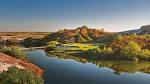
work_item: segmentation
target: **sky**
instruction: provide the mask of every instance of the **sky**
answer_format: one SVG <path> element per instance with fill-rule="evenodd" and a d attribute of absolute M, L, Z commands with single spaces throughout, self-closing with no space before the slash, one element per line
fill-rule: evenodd
<path fill-rule="evenodd" d="M 146 25 L 150 24 L 150 0 L 0 0 L 0 30 L 1 32 L 6 31 L 12 32 L 21 31 L 42 31 L 40 32 L 47 31 L 45 32 L 52 31 L 56 31 L 60 29 L 68 28 L 67 29 L 71 28 L 72 29 L 81 26 L 85 25 L 91 28 L 95 28 L 99 29 L 103 28 L 107 31 L 111 31 L 116 32 L 128 30 L 137 29 L 141 27 L 142 25 Z"/>

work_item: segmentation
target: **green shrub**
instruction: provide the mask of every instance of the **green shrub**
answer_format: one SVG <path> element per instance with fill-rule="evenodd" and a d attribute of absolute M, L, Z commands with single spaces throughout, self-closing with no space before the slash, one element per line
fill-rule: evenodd
<path fill-rule="evenodd" d="M 97 55 L 105 55 L 103 56 L 113 54 L 113 52 L 112 48 L 108 47 L 109 48 L 104 47 L 103 49 L 98 48 L 90 49 L 85 53 L 88 53 L 90 55 L 94 55 L 92 56 Z"/>
<path fill-rule="evenodd" d="M 129 58 L 134 58 L 138 56 L 141 52 L 141 48 L 138 44 L 133 41 L 132 41 L 128 43 L 126 47 L 123 48 L 121 52 L 122 56 L 125 56 Z"/>
<path fill-rule="evenodd" d="M 22 59 L 26 59 L 26 55 L 25 54 L 19 47 L 15 46 L 8 46 L 10 47 L 5 47 L 2 49 L 2 53 L 3 52 L 6 54 L 16 58 Z"/>
<path fill-rule="evenodd" d="M 104 49 L 101 49 L 101 54 L 106 55 L 114 54 L 113 53 L 113 51 L 111 47 L 106 48 L 105 46 Z"/>
<path fill-rule="evenodd" d="M 114 38 L 119 41 L 123 39 L 124 38 L 120 35 L 118 35 Z"/>
<path fill-rule="evenodd" d="M 119 37 L 118 35 L 106 35 L 104 36 L 99 38 L 98 41 L 99 43 L 106 44 L 106 45 L 112 42 L 117 39 L 117 36 L 118 36 L 118 38 L 119 40 L 121 35 L 121 39 L 122 38 L 121 34 Z"/>
<path fill-rule="evenodd" d="M 142 49 L 142 50 L 139 56 L 141 58 L 150 58 L 150 50 L 146 49 Z"/>
<path fill-rule="evenodd" d="M 99 47 L 100 49 L 104 49 L 105 45 L 106 44 L 100 44 Z"/>
<path fill-rule="evenodd" d="M 49 51 L 55 50 L 57 44 L 58 46 L 59 42 L 57 41 L 50 41 L 52 42 L 48 42 L 46 46 L 46 50 Z"/>
<path fill-rule="evenodd" d="M 113 36 L 104 36 L 98 39 L 99 44 L 100 43 L 105 44 L 111 43 L 113 40 Z"/>
<path fill-rule="evenodd" d="M 89 51 L 83 52 L 86 54 L 94 56 L 100 54 L 101 50 L 98 48 L 94 48 L 92 49 L 87 50 Z"/>
<path fill-rule="evenodd" d="M 45 41 L 41 39 L 39 39 L 35 38 L 37 39 L 30 37 L 25 39 L 21 42 L 20 43 L 20 44 L 26 47 L 35 47 L 42 46 L 46 45 L 46 42 Z"/>
<path fill-rule="evenodd" d="M 0 84 L 44 84 L 44 80 L 40 77 L 39 77 L 35 74 L 33 72 L 20 69 L 13 67 L 12 66 L 9 70 L 0 74 Z"/>

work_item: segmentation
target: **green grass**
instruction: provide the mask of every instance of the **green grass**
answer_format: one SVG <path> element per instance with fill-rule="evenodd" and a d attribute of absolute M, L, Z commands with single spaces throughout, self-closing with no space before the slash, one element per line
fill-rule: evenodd
<path fill-rule="evenodd" d="M 88 51 L 87 50 L 99 47 L 99 46 L 91 43 L 87 44 L 83 43 L 72 43 L 68 44 L 64 44 L 64 46 L 68 46 L 69 48 L 69 46 L 73 48 L 70 48 L 66 49 L 64 53 L 68 55 L 75 55 L 79 54 L 84 51 Z"/>
<path fill-rule="evenodd" d="M 77 55 L 81 53 L 90 49 L 97 48 L 98 48 L 100 44 L 90 43 L 67 43 L 69 44 L 64 44 L 64 46 L 69 47 L 71 48 L 67 48 L 61 51 L 62 50 L 57 50 L 57 49 L 53 51 L 49 51 L 49 53 L 58 54 L 58 53 L 62 53 L 68 55 Z"/>
<path fill-rule="evenodd" d="M 70 44 L 63 44 L 66 46 L 73 46 L 75 48 L 70 48 L 66 50 L 70 51 L 85 51 L 90 49 L 97 48 L 99 46 L 92 44 L 88 44 L 76 43 L 72 43 Z"/>

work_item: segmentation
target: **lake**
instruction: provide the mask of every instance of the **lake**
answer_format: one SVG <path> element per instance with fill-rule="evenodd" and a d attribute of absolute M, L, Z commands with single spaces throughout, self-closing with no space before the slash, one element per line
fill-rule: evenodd
<path fill-rule="evenodd" d="M 42 50 L 38 50 L 34 51 L 27 51 L 28 58 L 35 64 L 40 67 L 45 69 L 44 79 L 46 84 L 150 84 L 150 63 L 148 62 L 144 62 L 126 61 L 119 61 L 93 60 L 88 60 L 84 58 L 74 57 L 69 58 L 65 57 L 61 57 L 53 56 L 49 55 Z"/>

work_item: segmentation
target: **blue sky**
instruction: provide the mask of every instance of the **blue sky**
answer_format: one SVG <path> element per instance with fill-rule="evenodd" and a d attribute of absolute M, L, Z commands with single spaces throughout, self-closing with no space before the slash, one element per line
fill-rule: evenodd
<path fill-rule="evenodd" d="M 150 0 L 0 0 L 0 31 L 55 31 L 59 29 L 68 28 L 75 28 L 81 26 L 86 25 L 93 28 L 103 28 L 108 31 L 121 31 L 140 28 L 140 26 L 150 24 Z"/>

